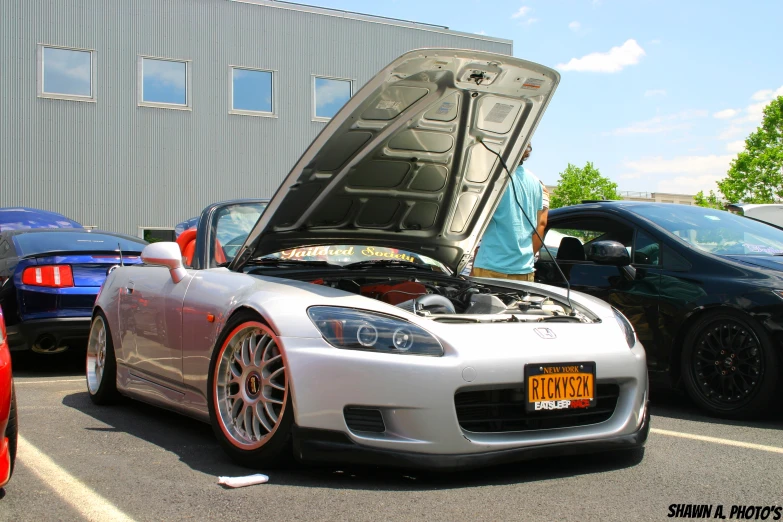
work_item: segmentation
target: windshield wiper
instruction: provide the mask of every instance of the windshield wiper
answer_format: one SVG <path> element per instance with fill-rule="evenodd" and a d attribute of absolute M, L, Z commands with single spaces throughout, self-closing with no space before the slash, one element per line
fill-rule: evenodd
<path fill-rule="evenodd" d="M 246 263 L 247 265 L 260 266 L 307 266 L 336 267 L 338 266 L 326 261 L 318 260 L 302 260 L 273 258 L 256 258 L 250 260 Z"/>
<path fill-rule="evenodd" d="M 416 269 L 432 271 L 433 267 L 429 265 L 424 265 L 407 261 L 391 259 L 375 259 L 373 260 L 366 260 L 352 263 L 342 266 L 346 269 L 361 268 L 384 266 L 396 266 L 408 268 L 416 268 Z"/>

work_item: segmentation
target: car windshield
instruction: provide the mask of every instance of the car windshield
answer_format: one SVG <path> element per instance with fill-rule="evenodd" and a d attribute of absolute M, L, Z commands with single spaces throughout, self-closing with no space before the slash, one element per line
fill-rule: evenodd
<path fill-rule="evenodd" d="M 22 256 L 36 255 L 51 252 L 117 251 L 119 247 L 124 252 L 140 253 L 147 243 L 140 239 L 90 232 L 53 232 L 34 232 L 15 235 L 14 240 L 18 254 Z"/>
<path fill-rule="evenodd" d="M 680 205 L 640 205 L 632 207 L 633 212 L 652 221 L 700 250 L 719 255 L 776 255 L 783 254 L 783 231 L 772 226 L 724 211 Z"/>
<path fill-rule="evenodd" d="M 426 256 L 408 251 L 391 248 L 363 245 L 324 245 L 286 250 L 265 256 L 261 259 L 274 259 L 304 261 L 325 261 L 331 264 L 342 266 L 368 261 L 378 261 L 382 260 L 406 262 L 424 266 L 431 265 L 442 271 L 447 272 L 446 268 L 439 262 Z"/>
<path fill-rule="evenodd" d="M 234 259 L 239 249 L 256 223 L 267 204 L 262 202 L 248 203 L 244 202 L 222 208 L 219 212 L 216 221 L 216 234 L 218 242 L 222 246 L 226 261 L 230 261 Z"/>

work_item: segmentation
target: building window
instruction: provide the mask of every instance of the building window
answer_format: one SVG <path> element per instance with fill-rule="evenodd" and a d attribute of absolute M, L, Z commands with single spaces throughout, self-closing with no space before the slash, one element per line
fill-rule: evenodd
<path fill-rule="evenodd" d="M 264 116 L 272 116 L 275 112 L 274 94 L 274 75 L 272 71 L 245 68 L 241 67 L 231 67 L 231 113 Z"/>
<path fill-rule="evenodd" d="M 324 121 L 332 118 L 352 96 L 352 81 L 348 79 L 331 78 L 314 76 L 314 88 L 313 92 L 314 102 L 314 119 Z"/>
<path fill-rule="evenodd" d="M 169 241 L 171 242 L 176 241 L 176 236 L 174 228 L 164 227 L 139 227 L 139 232 L 138 236 L 150 243 L 162 241 Z"/>
<path fill-rule="evenodd" d="M 138 101 L 139 105 L 165 108 L 190 109 L 191 105 L 190 80 L 190 61 L 165 59 L 146 57 L 139 57 L 138 66 Z"/>
<path fill-rule="evenodd" d="M 38 96 L 79 101 L 95 101 L 95 51 L 91 50 L 42 45 L 38 45 Z"/>

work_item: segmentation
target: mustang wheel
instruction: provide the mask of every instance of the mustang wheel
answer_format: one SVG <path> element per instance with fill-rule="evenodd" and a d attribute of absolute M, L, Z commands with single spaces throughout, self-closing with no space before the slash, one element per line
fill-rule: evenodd
<path fill-rule="evenodd" d="M 779 377 L 779 365 L 771 343 L 763 329 L 750 320 L 733 313 L 724 312 L 708 315 L 697 322 L 686 337 L 682 358 L 683 377 L 689 394 L 700 406 L 716 415 L 727 417 L 746 417 L 760 414 L 770 408 Z"/>
<path fill-rule="evenodd" d="M 91 400 L 96 404 L 103 405 L 113 403 L 118 396 L 116 385 L 116 360 L 112 340 L 105 317 L 101 312 L 97 312 L 92 323 L 88 340 L 86 362 L 86 376 L 88 389 Z"/>
<path fill-rule="evenodd" d="M 290 435 L 293 418 L 285 360 L 278 338 L 268 326 L 259 321 L 255 314 L 243 312 L 233 317 L 227 324 L 219 341 L 210 366 L 209 389 L 209 402 L 211 422 L 217 437 L 230 456 L 240 464 L 252 467 L 269 466 L 286 454 L 284 450 L 290 441 Z"/>

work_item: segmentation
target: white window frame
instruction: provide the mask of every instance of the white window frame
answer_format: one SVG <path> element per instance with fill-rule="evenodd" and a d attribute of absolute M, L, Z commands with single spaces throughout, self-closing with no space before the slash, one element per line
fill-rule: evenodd
<path fill-rule="evenodd" d="M 137 105 L 140 107 L 147 107 L 167 109 L 192 111 L 192 60 L 146 55 L 138 55 L 137 60 Z M 185 64 L 186 83 L 185 104 L 145 101 L 143 93 L 144 74 L 143 69 L 144 59 L 181 63 Z"/>
<path fill-rule="evenodd" d="M 97 52 L 93 49 L 38 43 L 37 48 L 37 97 L 44 98 L 96 103 L 97 99 Z M 48 92 L 44 92 L 44 48 L 58 49 L 90 53 L 90 95 L 88 96 Z"/>
<path fill-rule="evenodd" d="M 278 71 L 274 69 L 262 68 L 237 65 L 229 65 L 229 90 L 230 94 L 228 114 L 260 117 L 277 118 L 278 96 L 277 75 Z M 266 72 L 271 74 L 271 87 L 272 91 L 271 112 L 240 109 L 234 109 L 234 80 L 233 73 L 235 69 L 259 72 Z"/>
<path fill-rule="evenodd" d="M 311 110 L 312 121 L 317 122 L 328 122 L 333 118 L 327 117 L 323 117 L 317 116 L 316 81 L 318 78 L 323 79 L 345 81 L 349 82 L 350 88 L 350 93 L 349 100 L 354 96 L 354 84 L 355 80 L 350 78 L 346 78 L 316 74 L 311 74 L 311 98 L 312 112 Z"/>

